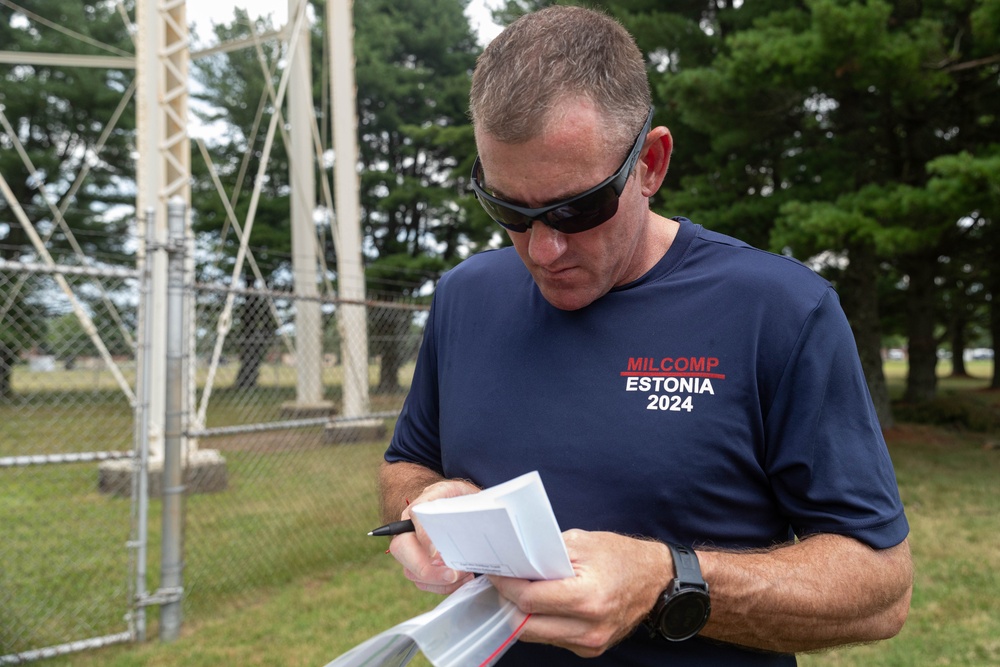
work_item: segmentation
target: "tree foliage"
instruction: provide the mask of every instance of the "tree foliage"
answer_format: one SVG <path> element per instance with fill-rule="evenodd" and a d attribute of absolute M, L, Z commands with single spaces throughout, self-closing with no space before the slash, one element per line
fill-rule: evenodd
<path fill-rule="evenodd" d="M 413 297 L 444 270 L 492 238 L 494 231 L 483 214 L 471 211 L 473 201 L 463 185 L 473 159 L 473 137 L 466 113 L 470 74 L 479 50 L 459 0 L 417 0 L 405 3 L 373 0 L 354 5 L 358 133 L 363 237 L 369 293 L 382 298 Z M 226 119 L 229 134 L 210 151 L 228 193 L 252 188 L 263 140 L 262 126 L 275 111 L 264 91 L 267 78 L 278 88 L 276 63 L 282 56 L 280 48 L 270 45 L 262 68 L 255 49 L 221 54 L 197 63 L 198 78 L 205 91 L 201 96 L 215 111 L 206 120 Z M 265 246 L 270 260 L 264 269 L 269 284 L 290 279 L 290 242 L 288 162 L 284 145 L 278 140 L 271 157 L 262 209 L 258 212 L 251 242 L 258 256 Z M 398 369 L 408 352 L 398 346 L 409 330 L 410 316 L 405 312 L 379 308 L 371 314 L 380 334 L 372 337 L 371 352 L 382 357 L 380 389 L 398 390 Z M 205 171 L 196 177 L 198 231 L 231 258 L 238 244 L 232 234 L 223 239 L 225 212 Z M 313 95 L 321 136 L 330 136 L 330 120 L 323 97 L 329 75 L 324 66 L 325 5 L 319 1 L 312 3 L 316 19 L 312 35 Z M 245 13 L 237 12 L 232 23 L 213 27 L 219 40 L 247 37 L 251 29 Z M 327 266 L 336 267 L 336 251 L 329 230 L 324 233 Z M 235 200 L 237 217 L 245 218 L 248 196 Z M 244 317 L 260 340 L 264 327 Z M 318 178 L 330 179 L 330 169 L 318 170 Z"/>
<path fill-rule="evenodd" d="M 1000 130 L 1000 3 L 996 0 L 757 0 L 688 0 L 666 4 L 652 0 L 613 0 L 595 3 L 628 26 L 647 58 L 658 121 L 670 127 L 675 145 L 667 181 L 653 204 L 663 214 L 688 216 L 706 226 L 815 264 L 837 287 L 854 331 L 865 370 L 883 425 L 893 424 L 880 355 L 887 335 L 901 335 L 908 342 L 910 364 L 905 398 L 918 402 L 934 396 L 937 353 L 941 345 L 957 345 L 988 326 L 994 342 L 1000 334 L 996 248 L 998 172 L 992 162 Z M 553 1 L 511 0 L 495 15 L 504 22 Z"/>
<path fill-rule="evenodd" d="M 884 424 L 893 423 L 879 355 L 887 326 L 900 326 L 908 342 L 910 366 L 906 397 L 913 402 L 934 396 L 937 353 L 946 329 L 978 318 L 947 318 L 946 295 L 971 290 L 975 310 L 996 304 L 996 290 L 988 281 L 996 205 L 981 193 L 995 191 L 998 171 L 972 170 L 1000 136 L 1000 46 L 997 1 L 813 0 L 798 2 L 772 0 L 752 3 L 688 3 L 602 2 L 632 28 L 648 57 L 661 120 L 673 130 L 676 146 L 667 185 L 657 206 L 758 245 L 816 261 L 837 285 L 857 338 L 861 357 Z M 979 277 L 953 267 L 977 267 Z"/>
<path fill-rule="evenodd" d="M 474 154 L 474 141 L 467 113 L 470 76 L 479 49 L 463 11 L 464 3 L 453 0 L 416 0 L 407 3 L 374 0 L 355 5 L 359 133 L 360 137 L 362 225 L 369 246 L 366 271 L 370 288 L 383 297 L 415 297 L 425 285 L 494 235 L 493 226 L 465 190 L 466 175 L 470 172 Z M 381 356 L 379 391 L 398 391 L 398 370 L 410 351 L 398 345 L 409 337 L 410 313 L 384 308 L 374 312 L 379 332 L 371 337 L 371 350 Z"/>
<path fill-rule="evenodd" d="M 994 341 L 1000 334 L 1000 230 L 1000 0 L 681 0 L 614 0 L 586 3 L 603 8 L 628 26 L 647 57 L 658 122 L 670 127 L 676 145 L 667 182 L 654 201 L 655 208 L 813 263 L 838 287 L 883 424 L 893 423 L 879 355 L 888 337 L 905 339 L 911 363 L 905 398 L 917 402 L 933 397 L 938 349 L 949 346 L 958 358 L 966 341 Z M 441 272 L 476 250 L 505 241 L 468 193 L 467 178 L 475 150 L 467 109 L 469 79 L 479 48 L 465 18 L 465 0 L 369 0 L 354 5 L 358 129 L 364 250 L 369 293 L 379 298 L 419 298 Z M 81 262 L 58 216 L 89 261 L 123 261 L 133 202 L 134 109 L 124 109 L 111 133 L 104 131 L 133 80 L 132 71 L 27 64 L 2 66 L 0 104 L 13 131 L 0 130 L 0 172 L 60 263 Z M 230 275 L 238 243 L 212 178 L 218 177 L 240 223 L 244 223 L 263 152 L 264 130 L 276 110 L 266 86 L 278 87 L 284 51 L 275 39 L 197 60 L 192 67 L 202 116 L 223 132 L 206 146 L 212 169 L 194 146 L 193 219 L 203 253 L 202 275 L 214 280 Z M 113 3 L 80 3 L 69 0 L 19 0 L 20 11 L 0 5 L 0 44 L 4 50 L 119 55 L 134 52 L 128 32 Z M 288 162 L 283 132 L 278 131 L 264 177 L 251 242 L 266 287 L 291 284 Z M 323 0 L 312 1 L 313 96 L 319 135 L 330 137 Z M 396 346 L 411 321 L 380 319 L 371 350 L 383 358 L 383 389 L 394 388 L 397 366 L 409 352 Z M 245 364 L 268 347 L 276 326 L 261 304 L 246 303 L 234 322 L 254 335 Z M 32 248 L 9 203 L 0 198 L 0 256 L 32 258 Z M 40 310 L 31 330 L 4 322 L 0 381 L 26 345 L 45 338 Z M 245 13 L 237 10 L 231 22 L 211 28 L 221 41 L 244 37 L 271 27 L 266 18 L 252 27 Z M 546 0 L 510 0 L 495 13 L 501 23 L 550 3 Z M 337 266 L 330 232 L 318 224 L 327 267 Z M 315 175 L 329 184 L 333 151 L 328 147 Z M 41 302 L 26 291 L 18 294 L 20 313 L 33 312 Z M 239 280 L 255 282 L 248 265 Z M 24 166 L 20 145 L 35 169 Z"/>
<path fill-rule="evenodd" d="M 35 64 L 29 54 L 129 55 L 135 52 L 126 25 L 111 3 L 83 3 L 72 0 L 19 0 L 16 8 L 0 4 L 0 49 L 26 53 L 24 64 L 0 64 L 0 107 L 7 125 L 0 126 L 0 172 L 12 192 L 12 201 L 0 196 L 0 257 L 6 259 L 39 260 L 39 255 L 15 210 L 20 207 L 56 262 L 66 264 L 106 263 L 129 264 L 128 223 L 134 214 L 134 105 L 127 105 L 134 72 L 127 70 Z M 30 281 L 0 289 L 0 394 L 10 394 L 10 370 L 19 356 L 45 337 L 45 296 L 33 294 Z"/>
<path fill-rule="evenodd" d="M 42 232 L 53 232 L 48 247 L 55 257 L 78 263 L 81 259 L 68 257 L 71 251 L 65 230 L 57 229 L 52 207 L 64 208 L 62 215 L 86 256 L 112 260 L 123 252 L 125 224 L 131 211 L 115 212 L 113 207 L 134 205 L 133 166 L 135 107 L 120 115 L 110 136 L 102 137 L 133 78 L 133 71 L 33 64 L 0 64 L 0 106 L 14 133 L 0 132 L 0 169 L 27 216 Z M 128 31 L 114 7 L 106 3 L 85 4 L 71 0 L 25 0 L 19 4 L 28 14 L 0 5 L 0 44 L 4 50 L 38 53 L 129 56 L 134 50 Z M 0 200 L 0 218 L 6 227 L 0 250 L 6 258 L 20 255 L 31 246 L 5 198 Z M 38 18 L 73 28 L 69 35 L 54 29 Z M 72 189 L 81 172 L 87 172 L 80 188 Z M 26 165 L 16 144 L 20 144 L 34 172 Z"/>

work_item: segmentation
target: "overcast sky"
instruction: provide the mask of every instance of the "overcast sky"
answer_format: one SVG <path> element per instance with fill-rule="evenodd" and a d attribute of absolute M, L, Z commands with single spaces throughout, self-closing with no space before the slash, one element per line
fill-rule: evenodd
<path fill-rule="evenodd" d="M 273 23 L 276 27 L 284 24 L 287 19 L 288 0 L 188 0 L 186 10 L 188 22 L 197 24 L 199 36 L 204 39 L 211 35 L 211 23 L 226 23 L 232 20 L 234 6 L 244 7 L 252 17 L 271 14 Z M 487 43 L 499 31 L 499 27 L 492 23 L 488 7 L 497 5 L 500 0 L 471 0 L 466 11 L 483 44 Z"/>
<path fill-rule="evenodd" d="M 227 23 L 232 20 L 234 8 L 238 6 L 246 9 L 251 17 L 256 17 L 270 14 L 275 27 L 283 25 L 287 20 L 288 0 L 187 0 L 186 13 L 188 24 L 195 24 L 201 41 L 212 37 L 212 23 Z M 488 8 L 498 5 L 503 0 L 470 0 L 466 13 L 469 17 L 474 30 L 478 31 L 480 41 L 484 46 L 501 30 L 491 20 Z M 193 116 L 189 131 L 192 137 L 211 138 L 221 136 L 222 130 L 219 126 L 205 125 Z M 191 100 L 190 104 L 197 105 L 197 101 Z M 196 46 L 206 46 L 203 42 Z"/>

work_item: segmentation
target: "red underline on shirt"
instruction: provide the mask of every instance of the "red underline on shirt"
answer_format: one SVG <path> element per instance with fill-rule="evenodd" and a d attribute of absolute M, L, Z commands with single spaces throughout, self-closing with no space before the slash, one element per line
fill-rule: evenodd
<path fill-rule="evenodd" d="M 624 377 L 692 377 L 718 379 L 725 379 L 725 374 L 708 373 L 700 372 L 661 372 L 663 371 L 651 372 L 624 371 L 619 374 Z"/>

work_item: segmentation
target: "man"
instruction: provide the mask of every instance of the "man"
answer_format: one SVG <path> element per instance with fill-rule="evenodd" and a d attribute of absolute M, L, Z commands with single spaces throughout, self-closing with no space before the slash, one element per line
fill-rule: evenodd
<path fill-rule="evenodd" d="M 601 655 L 591 665 L 795 665 L 794 652 L 895 636 L 908 613 L 912 581 L 908 527 L 849 327 L 830 286 L 802 265 L 700 228 L 684 218 L 666 219 L 650 211 L 648 201 L 665 178 L 673 141 L 666 127 L 654 126 L 643 58 L 625 29 L 603 14 L 575 7 L 553 7 L 518 19 L 486 48 L 473 75 L 471 106 L 479 152 L 472 183 L 484 208 L 507 232 L 514 247 L 475 255 L 442 278 L 436 292 L 412 386 L 379 475 L 385 519 L 408 518 L 408 505 L 476 491 L 538 469 L 562 529 L 576 577 L 540 582 L 491 577 L 498 590 L 531 616 L 519 641 L 503 659 L 503 664 L 558 666 Z M 447 569 L 418 525 L 418 532 L 394 537 L 389 549 L 419 588 L 448 594 L 472 576 Z"/>

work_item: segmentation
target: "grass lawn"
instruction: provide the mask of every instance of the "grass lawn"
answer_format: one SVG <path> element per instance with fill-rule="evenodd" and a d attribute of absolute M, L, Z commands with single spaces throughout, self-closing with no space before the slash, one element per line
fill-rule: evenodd
<path fill-rule="evenodd" d="M 995 489 L 1000 473 L 1000 436 L 905 423 L 886 434 L 911 526 L 911 543 L 917 572 L 911 614 L 901 634 L 890 641 L 801 656 L 799 663 L 808 667 L 946 665 L 988 666 L 1000 664 L 1000 613 L 997 602 L 1000 580 L 1000 496 Z M 350 551 L 338 554 L 325 564 L 308 563 L 307 574 L 297 574 L 297 568 L 277 572 L 279 584 L 217 596 L 186 606 L 182 637 L 169 645 L 153 640 L 141 644 L 110 647 L 46 661 L 39 664 L 89 667 L 190 666 L 229 665 L 320 666 L 369 636 L 434 606 L 441 598 L 418 592 L 403 578 L 391 557 L 382 553 L 383 544 L 358 539 Z M 982 390 L 987 373 L 977 367 L 978 380 L 942 381 L 941 393 L 969 392 L 970 399 L 998 408 L 1000 395 Z M 354 470 L 373 469 L 381 444 L 352 451 Z M 222 535 L 229 540 L 248 525 L 237 522 Z M 361 502 L 375 502 L 369 489 L 354 489 Z M 155 609 L 151 609 L 150 638 L 156 638 Z M 899 383 L 892 366 L 886 369 L 891 382 Z M 412 665 L 427 665 L 420 655 Z M 349 482 L 346 476 L 330 489 Z M 350 466 L 336 468 L 343 476 Z M 331 468 L 320 475 L 335 474 Z M 247 517 L 255 513 L 246 506 Z"/>

